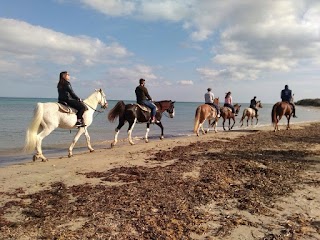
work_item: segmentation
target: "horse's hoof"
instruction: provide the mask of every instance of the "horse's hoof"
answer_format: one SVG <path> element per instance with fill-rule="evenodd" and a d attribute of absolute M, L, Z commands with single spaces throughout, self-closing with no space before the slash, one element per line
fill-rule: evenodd
<path fill-rule="evenodd" d="M 163 140 L 165 138 L 162 136 L 161 135 L 160 140 Z"/>
<path fill-rule="evenodd" d="M 96 150 L 92 149 L 91 148 L 90 153 L 95 151 Z"/>
<path fill-rule="evenodd" d="M 49 160 L 46 158 L 41 160 L 43 161 L 41 162 L 47 162 Z"/>
<path fill-rule="evenodd" d="M 70 159 L 73 155 L 72 154 L 68 154 L 68 156 Z"/>
<path fill-rule="evenodd" d="M 131 145 L 134 145 L 134 142 L 130 142 Z"/>
<path fill-rule="evenodd" d="M 35 162 L 37 158 L 37 156 L 35 154 L 33 157 L 33 162 Z"/>
<path fill-rule="evenodd" d="M 149 142 L 148 139 L 145 139 L 145 143 L 148 143 Z"/>

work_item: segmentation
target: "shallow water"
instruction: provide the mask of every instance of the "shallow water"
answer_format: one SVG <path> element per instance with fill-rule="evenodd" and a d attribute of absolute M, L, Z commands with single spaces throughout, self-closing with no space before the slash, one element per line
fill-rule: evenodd
<path fill-rule="evenodd" d="M 22 149 L 24 144 L 25 132 L 32 118 L 34 109 L 37 102 L 53 102 L 57 99 L 21 98 L 0 98 L 0 112 L 2 113 L 0 117 L 2 125 L 0 129 L 0 166 L 22 162 L 31 160 L 32 155 L 22 153 Z M 193 130 L 194 116 L 196 108 L 203 103 L 189 102 L 175 102 L 175 117 L 171 120 L 164 115 L 162 121 L 164 128 L 164 133 L 166 138 L 190 135 L 194 135 Z M 118 123 L 117 120 L 113 123 L 108 122 L 107 117 L 108 111 L 119 101 L 109 100 L 109 108 L 102 113 L 95 113 L 93 123 L 88 129 L 93 147 L 99 143 L 107 144 L 108 147 L 114 136 L 114 130 Z M 76 129 L 71 130 L 57 129 L 43 140 L 43 151 L 46 156 L 66 156 L 68 147 L 71 143 L 76 133 Z M 301 107 L 297 106 L 297 112 L 298 118 L 290 120 L 293 123 L 297 123 L 313 121 L 318 121 L 320 114 L 320 108 L 310 107 Z M 259 109 L 259 121 L 258 126 L 269 126 L 272 131 L 271 120 L 271 109 L 273 104 L 263 104 L 263 108 Z M 136 124 L 132 136 L 137 139 L 141 139 L 145 135 L 146 124 Z M 149 134 L 150 139 L 158 138 L 160 135 L 160 128 L 152 124 Z M 82 135 L 75 147 L 74 152 L 86 149 L 85 144 L 85 137 Z M 239 122 L 243 109 L 249 106 L 249 104 L 241 103 L 240 113 L 236 120 L 235 129 L 239 128 Z M 123 139 L 127 138 L 127 133 L 128 123 L 120 130 L 119 139 Z M 218 130 L 222 130 L 222 122 L 220 119 L 218 125 Z M 287 122 L 283 119 L 279 124 L 283 125 Z M 125 101 L 125 103 L 133 103 L 133 101 Z"/>

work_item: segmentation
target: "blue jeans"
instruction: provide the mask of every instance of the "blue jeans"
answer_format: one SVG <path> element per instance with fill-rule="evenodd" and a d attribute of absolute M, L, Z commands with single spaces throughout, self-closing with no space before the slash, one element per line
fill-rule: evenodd
<path fill-rule="evenodd" d="M 156 115 L 156 107 L 151 101 L 147 100 L 143 100 L 142 103 L 151 109 L 152 118 L 153 117 Z"/>

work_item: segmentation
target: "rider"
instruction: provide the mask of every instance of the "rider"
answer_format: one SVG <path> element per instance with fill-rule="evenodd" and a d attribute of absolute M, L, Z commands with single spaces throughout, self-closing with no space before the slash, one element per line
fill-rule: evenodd
<path fill-rule="evenodd" d="M 204 96 L 205 98 L 205 104 L 211 105 L 211 106 L 215 107 L 217 113 L 217 117 L 220 117 L 220 111 L 218 106 L 216 106 L 218 105 L 214 103 L 214 94 L 210 91 L 213 89 L 209 88 L 208 87 L 207 91 Z"/>
<path fill-rule="evenodd" d="M 76 109 L 77 111 L 76 116 L 77 114 L 77 121 L 75 125 L 75 126 L 80 127 L 84 127 L 85 125 L 82 118 L 84 111 L 85 113 L 86 108 L 82 101 L 74 92 L 71 86 L 69 73 L 66 71 L 64 71 L 60 73 L 59 77 L 59 81 L 57 85 L 58 91 L 58 98 L 59 102 L 65 102 L 71 107 Z"/>
<path fill-rule="evenodd" d="M 250 104 L 250 108 L 254 109 L 257 117 L 258 117 L 258 110 L 256 106 L 257 102 L 256 101 L 256 97 L 255 95 L 253 99 L 251 99 Z"/>
<path fill-rule="evenodd" d="M 233 105 L 232 100 L 231 92 L 230 91 L 226 93 L 224 106 L 227 107 L 231 108 L 233 114 L 234 113 L 235 113 L 235 110 Z M 236 115 L 237 117 L 237 114 L 235 114 Z"/>
<path fill-rule="evenodd" d="M 285 87 L 281 92 L 281 97 L 282 101 L 287 102 L 292 106 L 293 110 L 293 117 L 296 118 L 298 117 L 295 114 L 295 106 L 293 101 L 291 100 L 293 99 L 292 92 L 289 88 L 288 85 L 285 85 Z"/>
<path fill-rule="evenodd" d="M 156 112 L 156 107 L 152 101 L 152 99 L 148 92 L 147 88 L 145 86 L 145 79 L 142 79 L 142 77 L 139 81 L 139 86 L 137 86 L 135 90 L 137 103 L 145 105 L 151 109 L 151 123 L 153 123 L 157 120 L 155 118 Z"/>

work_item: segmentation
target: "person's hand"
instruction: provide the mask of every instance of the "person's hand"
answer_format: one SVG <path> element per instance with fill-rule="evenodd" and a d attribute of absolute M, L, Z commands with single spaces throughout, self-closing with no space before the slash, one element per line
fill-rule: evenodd
<path fill-rule="evenodd" d="M 82 102 L 82 99 L 80 98 L 77 100 L 80 102 Z"/>

